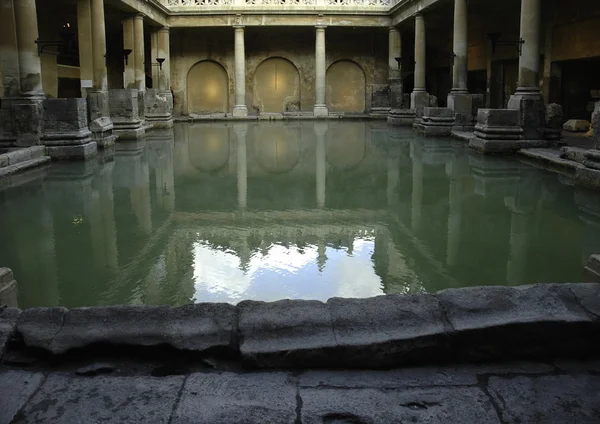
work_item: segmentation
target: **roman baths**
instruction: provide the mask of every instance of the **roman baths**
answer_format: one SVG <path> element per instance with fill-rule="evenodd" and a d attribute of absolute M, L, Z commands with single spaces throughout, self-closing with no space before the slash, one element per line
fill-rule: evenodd
<path fill-rule="evenodd" d="M 367 424 L 380 423 L 495 424 L 600 424 L 600 0 L 0 0 L 0 423 L 264 423 Z"/>

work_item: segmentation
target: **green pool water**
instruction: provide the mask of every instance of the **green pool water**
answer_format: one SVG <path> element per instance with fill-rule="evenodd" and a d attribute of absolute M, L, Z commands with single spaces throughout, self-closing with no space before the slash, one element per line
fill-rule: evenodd
<path fill-rule="evenodd" d="M 155 131 L 139 142 L 126 142 L 86 163 L 55 163 L 25 183 L 0 191 L 0 266 L 11 267 L 17 280 L 18 307 L 62 305 L 67 307 L 121 304 L 182 304 L 207 301 L 236 303 L 246 299 L 271 301 L 284 298 L 325 300 L 331 297 L 368 297 L 380 294 L 434 292 L 451 287 L 580 281 L 588 255 L 600 251 L 600 197 L 570 185 L 567 177 L 537 169 L 513 159 L 485 157 L 469 152 L 461 141 L 421 138 L 408 129 L 389 128 L 384 122 L 295 122 L 181 124 L 168 131 Z"/>

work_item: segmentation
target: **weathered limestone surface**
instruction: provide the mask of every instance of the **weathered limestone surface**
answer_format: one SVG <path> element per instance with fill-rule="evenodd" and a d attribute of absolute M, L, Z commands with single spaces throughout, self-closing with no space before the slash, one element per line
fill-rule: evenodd
<path fill-rule="evenodd" d="M 415 119 L 415 111 L 412 109 L 391 109 L 390 113 L 387 120 L 389 125 L 398 126 L 412 126 Z"/>
<path fill-rule="evenodd" d="M 227 373 L 217 374 L 193 374 L 186 380 L 180 401 L 173 415 L 172 424 L 202 424 L 243 422 L 250 423 L 287 423 L 292 424 L 296 422 L 297 390 L 293 380 L 289 374 L 280 372 L 270 373 L 240 374 Z"/>
<path fill-rule="evenodd" d="M 21 313 L 20 309 L 4 306 L 0 306 L 0 357 L 1 359 L 7 347 L 8 343 L 10 339 L 13 335 L 16 329 L 17 321 Z"/>
<path fill-rule="evenodd" d="M 170 91 L 161 91 L 157 89 L 146 89 L 146 96 L 145 105 L 146 109 L 145 114 L 145 119 L 153 124 L 154 128 L 171 128 L 173 125 L 172 115 L 173 109 L 173 98 Z"/>
<path fill-rule="evenodd" d="M 41 384 L 44 379 L 44 374 L 38 373 L 8 370 L 0 373 L 0 423 L 10 423 L 21 408 L 26 404 L 28 400 Z"/>
<path fill-rule="evenodd" d="M 563 110 L 561 105 L 555 103 L 551 103 L 546 106 L 546 119 L 545 138 L 551 140 L 559 140 L 561 137 L 562 126 L 564 118 Z"/>
<path fill-rule="evenodd" d="M 563 124 L 563 129 L 567 131 L 574 132 L 586 132 L 589 130 L 590 126 L 590 122 L 586 120 L 584 120 L 572 119 Z"/>
<path fill-rule="evenodd" d="M 110 118 L 109 102 L 108 91 L 88 91 L 87 101 L 88 103 L 89 117 L 90 121 L 89 128 L 92 133 L 92 140 L 96 141 L 98 148 L 107 148 L 114 145 L 116 137 L 113 133 L 113 124 Z"/>
<path fill-rule="evenodd" d="M 415 129 L 427 136 L 448 136 L 451 134 L 453 126 L 455 122 L 455 115 L 452 109 L 448 108 L 430 107 L 423 108 L 423 114 L 419 122 L 415 123 Z"/>
<path fill-rule="evenodd" d="M 0 306 L 3 305 L 14 307 L 18 307 L 18 295 L 16 282 L 13 276 L 12 271 L 8 268 L 0 268 Z M 0 348 L 0 357 L 1 355 L 1 346 Z M 3 166 L 0 162 L 0 167 Z"/>
<path fill-rule="evenodd" d="M 139 94 L 137 89 L 111 89 L 109 93 L 110 116 L 114 125 L 113 132 L 121 139 L 138 139 L 144 135 L 145 131 L 142 125 L 143 121 L 142 111 L 139 107 L 143 107 L 143 102 L 140 104 Z"/>

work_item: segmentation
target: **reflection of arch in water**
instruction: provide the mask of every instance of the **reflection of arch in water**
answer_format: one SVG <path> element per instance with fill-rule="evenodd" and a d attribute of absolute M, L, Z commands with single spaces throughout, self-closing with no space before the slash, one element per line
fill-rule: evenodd
<path fill-rule="evenodd" d="M 300 81 L 299 72 L 295 65 L 289 60 L 279 57 L 273 57 L 265 60 L 259 64 L 255 72 L 253 83 L 254 91 L 253 104 L 259 108 L 260 112 L 272 113 L 291 112 L 296 112 L 300 110 Z"/>
<path fill-rule="evenodd" d="M 300 129 L 296 128 L 286 128 L 282 126 L 265 126 L 263 127 L 257 127 L 255 131 L 252 144 L 254 157 L 260 167 L 267 172 L 276 173 L 282 173 L 289 172 L 294 169 L 299 162 L 301 157 Z"/>
<path fill-rule="evenodd" d="M 334 62 L 328 69 L 326 75 L 326 86 L 327 104 L 330 111 L 335 112 L 364 113 L 366 109 L 366 77 L 364 71 L 356 62 L 344 59 Z"/>
<path fill-rule="evenodd" d="M 204 172 L 213 172 L 219 170 L 228 165 L 231 151 L 229 137 L 229 130 L 227 127 L 195 126 L 189 126 L 188 149 L 190 163 L 198 170 Z"/>
<path fill-rule="evenodd" d="M 338 169 L 349 169 L 360 165 L 366 156 L 366 124 L 363 122 L 349 122 L 342 125 L 330 125 L 327 135 L 326 148 L 327 163 Z"/>
<path fill-rule="evenodd" d="M 223 66 L 216 62 L 208 60 L 204 60 L 195 64 L 188 72 L 187 81 L 187 91 L 188 113 L 225 113 L 228 109 L 229 83 L 227 73 Z"/>

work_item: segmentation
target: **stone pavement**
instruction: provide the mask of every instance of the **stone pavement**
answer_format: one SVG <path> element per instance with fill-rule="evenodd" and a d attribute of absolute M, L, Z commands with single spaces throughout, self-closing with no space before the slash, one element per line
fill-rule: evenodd
<path fill-rule="evenodd" d="M 69 372 L 41 372 L 7 369 L 0 370 L 0 424 L 17 423 L 177 423 L 275 423 L 279 424 L 320 423 L 403 423 L 476 424 L 543 423 L 596 424 L 600 422 L 600 360 L 580 362 L 559 360 L 546 362 L 515 362 L 502 364 L 442 366 L 375 371 L 312 370 L 295 372 L 267 371 L 249 373 L 221 372 L 206 372 L 158 377 L 146 375 L 128 375 L 111 374 L 85 377 Z"/>

